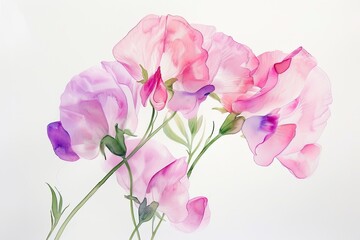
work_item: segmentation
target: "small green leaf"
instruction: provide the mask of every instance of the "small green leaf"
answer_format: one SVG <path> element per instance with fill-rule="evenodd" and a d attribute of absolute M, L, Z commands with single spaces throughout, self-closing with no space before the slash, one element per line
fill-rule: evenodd
<path fill-rule="evenodd" d="M 125 135 L 127 135 L 133 137 L 138 137 L 136 135 L 132 133 L 129 129 L 124 129 L 123 131 Z"/>
<path fill-rule="evenodd" d="M 122 155 L 119 156 L 125 156 L 127 149 L 125 143 L 125 138 L 124 133 L 125 135 L 124 131 L 118 128 L 118 124 L 116 124 L 115 127 L 116 135 L 115 137 L 118 142 L 119 146 L 122 150 L 123 151 Z"/>
<path fill-rule="evenodd" d="M 50 189 L 52 197 L 51 211 L 54 217 L 54 221 L 57 222 L 57 221 L 60 216 L 58 215 L 60 215 L 58 211 L 58 202 L 56 194 L 53 188 L 47 183 L 46 183 Z"/>
<path fill-rule="evenodd" d="M 211 109 L 216 110 L 220 112 L 221 113 L 226 113 L 227 111 L 225 108 L 221 107 L 215 107 Z"/>
<path fill-rule="evenodd" d="M 240 131 L 245 120 L 246 119 L 242 116 L 238 116 L 237 114 L 231 113 L 226 117 L 226 118 L 219 130 L 220 134 L 225 135 L 231 134 L 235 134 L 239 132 Z"/>
<path fill-rule="evenodd" d="M 168 90 L 172 90 L 173 84 L 178 80 L 175 78 L 171 78 L 167 80 L 166 79 L 165 83 L 164 83 Z"/>
<path fill-rule="evenodd" d="M 205 144 L 206 145 L 209 143 L 214 132 L 215 126 L 214 120 L 213 123 L 212 131 L 208 138 L 206 139 Z"/>
<path fill-rule="evenodd" d="M 106 146 L 114 155 L 121 156 L 125 156 L 126 152 L 126 148 L 123 142 L 123 145 L 121 145 L 118 140 L 108 135 L 107 135 L 101 140 L 100 145 L 100 149 L 106 160 L 106 158 L 104 150 L 104 146 Z"/>
<path fill-rule="evenodd" d="M 190 131 L 192 135 L 192 136 L 196 135 L 198 121 L 196 116 L 193 118 L 188 120 L 188 126 Z"/>
<path fill-rule="evenodd" d="M 140 202 L 137 197 L 128 195 L 123 196 L 127 199 L 131 200 L 138 204 L 140 204 Z"/>
<path fill-rule="evenodd" d="M 147 201 L 145 197 L 143 201 L 140 205 L 139 208 L 139 224 L 141 224 L 143 223 L 151 220 L 155 214 L 157 209 L 159 205 L 159 203 L 154 201 L 149 205 L 147 205 Z"/>
<path fill-rule="evenodd" d="M 198 133 L 202 125 L 203 121 L 203 116 L 202 116 L 198 119 L 197 123 L 197 127 L 196 134 Z"/>
<path fill-rule="evenodd" d="M 148 73 L 146 69 L 140 64 L 140 65 L 142 72 L 143 80 L 145 83 L 148 79 Z"/>
<path fill-rule="evenodd" d="M 188 147 L 188 145 L 185 140 L 184 140 L 180 137 L 173 131 L 169 125 L 170 124 L 166 124 L 163 128 L 163 131 L 168 138 L 176 142 L 185 146 L 186 147 Z"/>
<path fill-rule="evenodd" d="M 179 115 L 175 115 L 174 119 L 176 124 L 180 131 L 182 135 L 186 138 L 187 142 L 189 142 L 189 137 L 186 131 L 185 126 L 183 122 L 180 118 Z"/>
<path fill-rule="evenodd" d="M 219 102 L 221 102 L 220 98 L 219 97 L 216 93 L 213 92 L 209 94 L 209 96 Z"/>

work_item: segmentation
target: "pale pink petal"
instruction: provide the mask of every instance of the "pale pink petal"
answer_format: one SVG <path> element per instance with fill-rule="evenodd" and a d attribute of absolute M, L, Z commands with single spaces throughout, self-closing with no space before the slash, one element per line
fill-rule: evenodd
<path fill-rule="evenodd" d="M 299 151 L 303 148 L 304 145 L 316 142 L 319 138 L 325 127 L 330 114 L 329 106 L 332 101 L 330 85 L 329 81 L 325 73 L 320 68 L 316 67 L 311 72 L 308 77 L 304 88 L 300 95 L 296 100 L 297 105 L 292 108 L 286 113 L 284 108 L 279 114 L 283 115 L 283 123 L 297 123 L 297 132 L 296 136 L 283 154 L 287 154 Z"/>
<path fill-rule="evenodd" d="M 129 164 L 132 172 L 133 178 L 133 194 L 141 200 L 145 197 L 147 188 L 150 181 L 155 174 L 168 165 L 174 161 L 175 159 L 164 145 L 154 140 L 151 140 L 138 150 L 136 154 L 129 159 Z M 130 185 L 128 172 L 125 165 L 118 170 L 116 172 L 117 181 L 122 188 L 129 190 Z M 110 154 L 105 162 L 107 171 L 109 170 L 119 163 L 122 159 L 120 157 Z M 127 153 L 129 154 L 139 143 L 141 139 L 126 139 Z"/>
<path fill-rule="evenodd" d="M 278 156 L 289 144 L 294 137 L 296 132 L 296 124 L 288 124 L 286 125 L 281 125 L 277 127 L 275 131 L 272 135 L 268 135 L 264 140 L 264 142 L 259 144 L 255 149 L 254 161 L 259 165 L 263 166 L 267 166 L 272 163 L 274 158 Z"/>
<path fill-rule="evenodd" d="M 147 198 L 153 201 L 157 201 L 159 204 L 158 211 L 164 212 L 170 221 L 176 223 L 184 220 L 188 213 L 186 207 L 189 197 L 188 189 L 189 185 L 187 177 L 186 178 L 187 165 L 185 161 L 185 157 L 174 161 L 162 169 L 157 173 L 153 176 L 148 185 L 147 191 Z"/>
<path fill-rule="evenodd" d="M 309 176 L 313 173 L 316 168 L 318 164 L 318 159 L 320 154 L 321 148 L 319 145 L 313 144 L 309 144 L 304 146 L 304 148 L 299 151 L 288 155 L 282 155 L 277 157 L 281 163 L 291 171 L 296 177 L 301 178 L 305 178 Z"/>
<path fill-rule="evenodd" d="M 154 74 L 160 62 L 164 49 L 164 43 L 166 27 L 167 17 L 161 17 L 153 15 L 149 15 L 144 18 L 121 40 L 116 45 L 113 49 L 113 54 L 116 60 L 123 64 L 130 74 L 137 80 L 141 80 L 142 78 L 141 69 L 140 64 L 147 70 L 150 75 Z"/>
<path fill-rule="evenodd" d="M 175 227 L 182 231 L 187 232 L 192 232 L 200 228 L 204 227 L 209 223 L 210 217 L 210 210 L 208 206 L 208 201 L 206 197 L 198 197 L 190 200 L 187 204 L 188 215 L 185 220 L 179 223 L 175 224 L 174 223 Z"/>
<path fill-rule="evenodd" d="M 190 119 L 196 116 L 197 113 L 200 105 L 206 98 L 215 89 L 213 85 L 208 85 L 203 87 L 194 93 L 192 93 L 181 91 L 175 91 L 173 96 L 169 102 L 168 104 L 168 108 L 173 111 L 178 111 L 182 113 L 185 118 Z"/>
<path fill-rule="evenodd" d="M 196 115 L 197 111 L 197 110 L 199 106 L 196 95 L 187 92 L 179 91 L 175 91 L 174 94 L 170 100 L 168 104 L 168 108 L 173 111 L 178 111 L 182 113 L 184 117 L 189 119 Z"/>
<path fill-rule="evenodd" d="M 233 103 L 232 108 L 234 111 L 239 112 L 248 117 L 254 114 L 259 115 L 265 115 L 275 109 L 284 106 L 298 97 L 303 89 L 308 75 L 316 65 L 316 62 L 312 56 L 303 49 L 299 48 L 281 60 L 277 59 L 282 53 L 265 53 L 259 57 L 260 63 L 259 70 L 254 76 L 254 81 L 260 86 L 264 85 L 259 92 L 249 99 L 240 99 Z M 276 60 L 275 62 L 271 60 Z"/>
<path fill-rule="evenodd" d="M 177 78 L 178 80 L 177 84 L 181 84 L 183 89 L 182 90 L 193 92 L 209 83 L 208 69 L 206 64 L 206 60 L 208 56 L 207 51 L 204 50 L 202 46 L 203 42 L 203 38 L 201 33 L 192 27 L 182 17 L 167 15 L 164 51 L 160 65 L 162 69 L 163 79 L 167 80 L 171 78 Z"/>
<path fill-rule="evenodd" d="M 203 47 L 209 52 L 209 56 L 206 62 L 209 68 L 210 78 L 216 89 L 215 93 L 227 98 L 230 96 L 233 98 L 237 98 L 252 89 L 253 89 L 253 80 L 252 75 L 258 65 L 258 61 L 256 57 L 248 47 L 235 41 L 231 37 L 219 32 L 215 32 L 213 27 L 199 25 L 195 25 L 202 33 L 205 39 Z"/>

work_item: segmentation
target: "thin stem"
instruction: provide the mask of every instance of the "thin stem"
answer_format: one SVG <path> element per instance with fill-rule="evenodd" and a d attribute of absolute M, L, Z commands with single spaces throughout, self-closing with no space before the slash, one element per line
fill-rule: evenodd
<path fill-rule="evenodd" d="M 61 226 L 58 231 L 55 237 L 55 240 L 59 240 L 63 232 L 70 221 L 74 216 L 81 208 L 96 192 L 107 180 L 111 175 L 121 167 L 124 163 L 124 161 L 122 161 L 118 164 L 105 175 L 92 189 L 80 202 L 70 213 Z"/>
<path fill-rule="evenodd" d="M 134 229 L 129 238 L 129 240 L 132 240 L 136 232 L 138 232 L 138 230 L 141 225 L 141 223 L 137 224 L 139 225 L 136 225 Z"/>
<path fill-rule="evenodd" d="M 187 173 L 188 178 L 190 178 L 191 175 L 194 168 L 198 162 L 199 160 L 202 156 L 212 144 L 216 142 L 222 135 L 223 137 L 223 135 L 219 133 L 219 134 L 214 137 L 210 142 L 205 145 L 201 151 L 192 164 Z"/>
<path fill-rule="evenodd" d="M 137 225 L 134 212 L 133 201 L 132 196 L 133 198 L 133 178 L 131 169 L 129 164 L 127 160 L 124 160 L 127 170 L 128 170 L 130 186 L 129 186 L 130 204 L 130 211 L 133 224 L 136 229 L 136 227 Z M 137 236 L 139 240 L 141 239 L 139 231 L 137 231 Z"/>
<path fill-rule="evenodd" d="M 141 141 L 140 142 L 129 155 L 106 174 L 92 189 L 80 202 L 70 213 L 61 226 L 58 231 L 56 235 L 54 240 L 59 240 L 66 227 L 70 221 L 74 216 L 81 208 L 97 191 L 110 177 L 114 173 L 123 165 L 125 160 L 128 160 L 148 141 L 167 124 L 176 114 L 176 112 L 175 112 L 167 119 L 156 129 Z"/>
<path fill-rule="evenodd" d="M 155 229 L 152 234 L 151 239 L 152 240 L 154 239 L 157 232 L 164 218 L 165 214 L 162 214 L 162 216 L 157 225 Z"/>

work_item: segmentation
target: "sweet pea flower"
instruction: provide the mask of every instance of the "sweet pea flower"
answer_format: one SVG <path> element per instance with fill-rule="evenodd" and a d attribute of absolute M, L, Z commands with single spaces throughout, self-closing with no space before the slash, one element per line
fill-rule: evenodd
<path fill-rule="evenodd" d="M 66 87 L 64 92 L 61 97 L 60 110 L 60 121 L 48 124 L 48 135 L 56 154 L 62 159 L 68 161 L 74 161 L 80 158 L 93 159 L 99 154 L 99 145 L 102 138 L 107 135 L 115 135 L 115 125 L 118 124 L 119 128 L 134 131 L 137 125 L 137 108 L 138 104 L 137 95 L 138 93 L 136 81 L 131 77 L 121 64 L 117 62 L 102 62 L 100 66 L 93 67 L 73 77 Z"/>
<path fill-rule="evenodd" d="M 150 202 L 154 201 L 159 202 L 158 211 L 165 213 L 170 222 L 177 228 L 186 232 L 191 232 L 207 224 L 209 220 L 210 214 L 207 197 L 197 197 L 189 200 L 189 181 L 186 175 L 187 169 L 187 164 L 184 158 L 177 159 L 173 157 L 166 147 L 154 140 L 151 140 L 140 149 L 128 160 L 133 176 L 133 196 L 137 197 L 140 201 L 145 198 Z M 129 176 L 126 168 L 121 168 L 116 171 L 117 181 L 122 188 L 129 190 L 130 187 Z M 107 169 L 110 169 L 119 163 L 121 159 L 111 154 L 105 164 Z M 128 152 L 131 152 L 140 141 L 137 139 L 128 139 L 126 142 Z"/>
<path fill-rule="evenodd" d="M 197 110 L 199 102 L 197 99 L 197 91 L 209 84 L 209 74 L 206 62 L 208 56 L 206 51 L 202 48 L 203 40 L 201 33 L 189 25 L 182 17 L 169 15 L 163 16 L 148 15 L 144 18 L 128 33 L 126 37 L 119 41 L 113 49 L 113 54 L 116 60 L 120 62 L 136 80 L 144 82 L 141 91 L 141 99 L 144 106 L 149 98 L 152 104 L 156 110 L 162 110 L 165 106 L 168 99 L 168 94 L 167 87 L 164 82 L 171 82 L 170 90 L 175 92 L 180 91 L 189 93 L 188 98 L 192 97 L 195 99 L 190 101 L 193 105 L 192 107 L 186 106 L 186 109 L 176 109 L 182 112 L 188 112 L 190 108 Z M 179 107 L 181 103 L 176 96 L 169 108 L 173 106 Z M 210 92 L 207 92 L 204 96 L 206 97 Z"/>
<path fill-rule="evenodd" d="M 315 59 L 303 49 L 299 48 L 289 55 L 279 52 L 273 52 L 265 53 L 259 57 L 260 63 L 258 71 L 255 75 L 258 82 L 262 82 L 263 89 L 252 98 L 233 103 L 233 109 L 250 116 L 245 122 L 242 128 L 243 133 L 246 138 L 250 148 L 254 155 L 255 162 L 260 165 L 267 166 L 276 158 L 298 178 L 305 178 L 311 175 L 318 165 L 318 160 L 321 148 L 316 142 L 320 136 L 330 115 L 329 106 L 332 101 L 330 84 L 326 75 L 316 64 Z"/>

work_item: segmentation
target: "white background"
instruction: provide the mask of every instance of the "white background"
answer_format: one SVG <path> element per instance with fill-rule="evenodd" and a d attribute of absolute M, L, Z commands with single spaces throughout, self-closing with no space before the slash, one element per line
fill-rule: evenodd
<path fill-rule="evenodd" d="M 253 1 L 122 1 L 26 0 L 20 1 L 0 0 L 0 151 L 0 239 L 45 239 L 50 223 L 50 195 L 45 182 L 55 185 L 61 190 L 66 202 L 74 206 L 104 174 L 100 160 L 67 163 L 59 160 L 53 153 L 46 134 L 46 124 L 58 119 L 59 98 L 66 84 L 72 76 L 103 60 L 112 60 L 111 49 L 141 18 L 150 13 L 182 15 L 190 22 L 215 25 L 217 29 L 231 35 L 238 41 L 251 47 L 256 54 L 277 49 L 289 52 L 301 45 L 317 58 L 321 68 L 327 72 L 331 80 L 334 101 L 331 106 L 332 116 L 320 140 L 323 148 L 319 167 L 313 176 L 305 180 L 296 179 L 276 161 L 268 168 L 258 167 L 252 160 L 250 151 L 241 136 L 231 136 L 217 143 L 202 159 L 191 180 L 191 194 L 208 196 L 212 214 L 211 222 L 208 227 L 193 234 L 185 234 L 176 230 L 167 222 L 159 229 L 158 239 L 315 239 L 360 239 L 360 114 L 359 109 L 360 1 L 352 0 Z M 127 239 L 132 229 L 127 201 L 123 199 L 123 192 L 116 183 L 115 178 L 111 178 L 70 223 L 62 239 Z"/>

